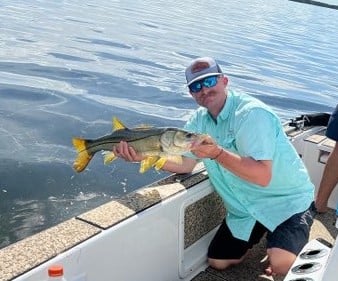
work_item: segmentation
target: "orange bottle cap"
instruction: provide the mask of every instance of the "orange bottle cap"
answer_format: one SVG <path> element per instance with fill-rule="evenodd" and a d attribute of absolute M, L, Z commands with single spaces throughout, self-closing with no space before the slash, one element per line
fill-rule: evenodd
<path fill-rule="evenodd" d="M 60 265 L 53 265 L 48 268 L 48 274 L 50 277 L 54 277 L 63 276 L 63 267 Z"/>

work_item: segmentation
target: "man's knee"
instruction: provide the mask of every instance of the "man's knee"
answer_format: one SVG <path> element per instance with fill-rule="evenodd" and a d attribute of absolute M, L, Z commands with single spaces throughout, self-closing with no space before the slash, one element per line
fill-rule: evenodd
<path fill-rule="evenodd" d="M 278 248 L 271 248 L 267 250 L 267 252 L 269 257 L 270 265 L 272 272 L 278 275 L 286 275 L 294 262 L 295 261 L 297 256 L 291 252 Z"/>

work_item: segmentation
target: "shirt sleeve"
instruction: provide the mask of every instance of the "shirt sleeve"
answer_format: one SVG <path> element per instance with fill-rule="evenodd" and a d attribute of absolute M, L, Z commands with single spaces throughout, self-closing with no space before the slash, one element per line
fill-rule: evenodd
<path fill-rule="evenodd" d="M 236 144 L 238 152 L 243 156 L 247 157 L 251 157 L 256 160 L 272 160 L 275 151 L 276 143 L 278 135 L 279 119 L 272 113 L 262 108 L 252 108 L 247 114 L 241 121 L 238 125 L 238 129 L 236 135 Z"/>
<path fill-rule="evenodd" d="M 186 123 L 184 126 L 184 129 L 191 132 L 198 132 L 197 116 L 196 115 L 198 114 L 194 114 L 194 115 L 190 117 L 190 118 Z"/>
<path fill-rule="evenodd" d="M 331 116 L 327 127 L 326 136 L 331 139 L 335 141 L 338 141 L 338 104 L 335 109 Z"/>

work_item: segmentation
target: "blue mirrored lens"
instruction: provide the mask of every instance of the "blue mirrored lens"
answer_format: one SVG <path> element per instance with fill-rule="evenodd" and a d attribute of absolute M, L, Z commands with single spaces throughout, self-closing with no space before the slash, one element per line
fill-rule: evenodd
<path fill-rule="evenodd" d="M 199 92 L 202 88 L 202 86 L 201 82 L 197 81 L 195 82 L 190 85 L 189 86 L 190 91 L 194 93 Z"/>
<path fill-rule="evenodd" d="M 219 76 L 211 76 L 195 82 L 190 85 L 189 86 L 190 91 L 194 93 L 200 92 L 203 86 L 207 88 L 209 88 L 214 87 L 217 83 L 217 77 Z"/>

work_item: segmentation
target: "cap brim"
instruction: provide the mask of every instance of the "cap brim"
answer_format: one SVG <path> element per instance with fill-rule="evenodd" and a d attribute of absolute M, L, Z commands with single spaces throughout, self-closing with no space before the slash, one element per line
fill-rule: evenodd
<path fill-rule="evenodd" d="M 187 82 L 187 86 L 188 86 L 195 82 L 204 78 L 217 75 L 221 75 L 223 73 L 215 72 L 213 73 L 207 73 L 199 76 L 195 78 L 188 83 Z"/>

